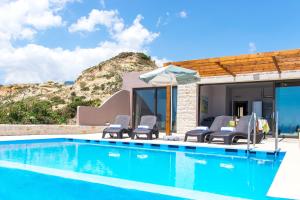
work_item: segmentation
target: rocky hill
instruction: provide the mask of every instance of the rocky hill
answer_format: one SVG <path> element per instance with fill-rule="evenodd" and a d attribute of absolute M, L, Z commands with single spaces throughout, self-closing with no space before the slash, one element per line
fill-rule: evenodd
<path fill-rule="evenodd" d="M 126 72 L 137 71 L 147 71 L 157 67 L 154 61 L 148 56 L 143 53 L 124 52 L 110 59 L 89 68 L 83 71 L 73 84 L 67 85 L 50 81 L 50 82 L 39 84 L 19 84 L 0 86 L 0 106 L 5 104 L 19 102 L 29 98 L 54 102 L 51 107 L 55 110 L 63 109 L 65 107 L 73 101 L 75 96 L 86 101 L 92 101 L 94 106 L 99 106 L 103 101 L 121 88 L 122 84 L 122 74 Z"/>
<path fill-rule="evenodd" d="M 151 60 L 151 58 L 146 55 L 142 53 L 122 53 L 110 59 L 90 68 L 86 69 L 77 79 L 72 87 L 72 91 L 79 95 L 83 95 L 90 99 L 98 99 L 103 100 L 107 98 L 120 89 L 122 85 L 122 74 L 126 72 L 137 71 L 147 71 L 152 69 L 157 68 L 155 62 Z"/>

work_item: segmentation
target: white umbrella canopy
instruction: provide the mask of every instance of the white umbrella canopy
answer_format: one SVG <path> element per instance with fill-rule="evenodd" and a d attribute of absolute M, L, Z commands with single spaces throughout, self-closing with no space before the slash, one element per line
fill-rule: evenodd
<path fill-rule="evenodd" d="M 172 65 L 167 66 L 159 68 L 141 75 L 140 76 L 139 78 L 145 82 L 156 86 L 160 86 L 177 85 L 193 83 L 197 82 L 201 79 L 200 78 L 197 72 L 197 71 L 192 70 Z"/>
<path fill-rule="evenodd" d="M 200 79 L 200 77 L 196 71 L 184 68 L 172 65 L 167 66 L 159 68 L 141 75 L 138 77 L 145 82 L 155 86 L 171 86 L 171 113 L 170 126 L 172 129 L 172 86 L 177 85 L 188 84 L 198 82 Z"/>

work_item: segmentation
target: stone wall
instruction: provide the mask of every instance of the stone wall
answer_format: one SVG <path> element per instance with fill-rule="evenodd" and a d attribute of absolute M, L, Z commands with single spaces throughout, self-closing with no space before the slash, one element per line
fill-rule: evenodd
<path fill-rule="evenodd" d="M 68 125 L 19 125 L 1 124 L 0 127 L 0 136 L 6 136 L 27 135 L 52 135 L 59 134 L 57 135 L 72 134 L 83 134 L 96 133 L 100 133 L 104 130 L 104 126 L 88 126 Z"/>
<path fill-rule="evenodd" d="M 180 85 L 178 86 L 177 99 L 177 133 L 183 134 L 187 131 L 193 129 L 197 126 L 197 120 L 198 100 L 198 88 L 197 84 L 189 84 L 187 85 Z"/>

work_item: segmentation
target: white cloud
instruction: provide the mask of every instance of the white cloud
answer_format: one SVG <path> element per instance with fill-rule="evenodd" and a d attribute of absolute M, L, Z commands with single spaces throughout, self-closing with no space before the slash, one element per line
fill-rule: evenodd
<path fill-rule="evenodd" d="M 159 58 L 155 56 L 151 58 L 155 61 L 155 62 L 158 67 L 163 67 L 163 64 L 171 61 L 165 58 Z"/>
<path fill-rule="evenodd" d="M 65 7 L 67 3 L 79 2 L 82 0 L 49 0 L 50 9 L 54 10 L 56 12 L 61 10 Z"/>
<path fill-rule="evenodd" d="M 49 80 L 61 81 L 68 80 L 72 80 L 76 78 L 82 70 L 97 63 L 101 60 L 107 59 L 111 56 L 123 51 L 128 51 L 133 49 L 124 48 L 115 43 L 104 43 L 95 48 L 87 49 L 78 48 L 73 50 L 68 50 L 60 48 L 51 49 L 40 45 L 30 44 L 24 47 L 8 50 L 0 49 L 0 69 L 5 72 L 4 83 L 43 82 Z"/>
<path fill-rule="evenodd" d="M 113 36 L 119 44 L 126 47 L 130 47 L 136 49 L 137 49 L 141 46 L 151 43 L 153 40 L 159 36 L 159 33 L 152 33 L 141 24 L 141 20 L 144 18 L 140 15 L 138 15 L 131 26 L 122 30 L 122 31 L 115 33 Z"/>
<path fill-rule="evenodd" d="M 168 24 L 170 20 L 170 14 L 171 13 L 167 12 L 162 16 L 158 16 L 160 17 L 158 18 L 156 23 L 156 27 L 164 26 Z"/>
<path fill-rule="evenodd" d="M 249 42 L 248 47 L 248 51 L 251 53 L 255 53 L 257 51 L 256 44 L 253 42 Z"/>
<path fill-rule="evenodd" d="M 89 13 L 88 17 L 84 16 L 78 19 L 76 23 L 72 24 L 69 28 L 69 32 L 92 32 L 98 30 L 99 25 L 105 26 L 105 27 L 110 29 L 112 31 L 121 31 L 124 27 L 123 19 L 120 18 L 117 10 L 109 10 L 111 11 L 94 9 Z"/>
<path fill-rule="evenodd" d="M 63 22 L 62 18 L 57 13 L 58 10 L 61 10 L 64 5 L 69 2 L 74 0 L 25 0 L 5 1 L 5 0 L 0 3 L 0 45 L 8 45 L 11 40 L 26 39 L 32 39 L 38 30 L 45 29 L 52 27 L 62 26 Z"/>
<path fill-rule="evenodd" d="M 182 10 L 184 11 L 180 11 L 179 13 L 179 17 L 182 18 L 187 18 L 187 16 L 188 16 L 186 11 Z"/>
<path fill-rule="evenodd" d="M 0 31 L 0 60 L 1 81 L 6 84 L 13 83 L 43 82 L 49 80 L 59 81 L 74 80 L 86 67 L 94 65 L 119 53 L 125 51 L 141 51 L 145 52 L 149 44 L 158 37 L 159 33 L 153 33 L 143 26 L 141 20 L 144 18 L 139 14 L 133 22 L 128 27 L 124 24 L 123 19 L 119 16 L 118 11 L 91 11 L 88 17 L 81 17 L 76 24 L 82 24 L 76 28 L 72 25 L 75 31 L 83 30 L 87 31 L 96 28 L 96 24 L 101 25 L 110 33 L 110 39 L 102 42 L 94 48 L 78 48 L 71 50 L 60 48 L 50 48 L 36 44 L 28 44 L 22 47 L 14 47 L 10 41 L 11 32 Z M 11 20 L 14 24 L 19 25 L 18 29 L 22 31 L 17 36 L 21 38 L 33 39 L 38 30 L 25 26 L 23 22 L 19 22 L 17 17 L 17 21 Z M 99 16 L 99 12 L 103 18 L 95 23 L 86 22 L 95 15 Z M 40 28 L 45 27 L 37 23 L 31 23 Z M 6 45 L 5 47 L 1 45 Z"/>

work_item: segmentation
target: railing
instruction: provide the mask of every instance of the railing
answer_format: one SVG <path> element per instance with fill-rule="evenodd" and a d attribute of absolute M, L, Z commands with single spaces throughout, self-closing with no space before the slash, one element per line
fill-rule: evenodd
<path fill-rule="evenodd" d="M 252 113 L 251 117 L 249 121 L 248 128 L 247 146 L 247 153 L 249 156 L 249 152 L 251 151 L 250 145 L 251 139 L 251 124 L 253 119 L 253 148 L 255 148 L 256 141 L 257 119 L 256 113 Z M 277 154 L 280 150 L 278 143 L 279 143 L 278 136 L 278 123 L 279 121 L 278 112 L 276 112 L 275 119 L 275 147 L 274 152 L 276 157 Z"/>
<path fill-rule="evenodd" d="M 251 134 L 252 131 L 251 126 L 252 120 L 253 122 L 253 127 L 254 125 L 253 129 L 254 133 L 253 131 L 253 148 L 255 147 L 256 141 L 256 124 L 257 120 L 256 117 L 256 113 L 252 113 L 251 117 L 249 121 L 248 128 L 247 146 L 247 154 L 249 155 L 250 150 Z"/>

